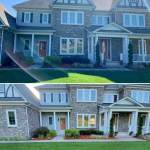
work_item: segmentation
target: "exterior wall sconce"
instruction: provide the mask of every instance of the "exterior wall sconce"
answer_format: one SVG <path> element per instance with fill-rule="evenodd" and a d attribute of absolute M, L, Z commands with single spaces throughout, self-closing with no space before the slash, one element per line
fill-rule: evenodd
<path fill-rule="evenodd" d="M 59 117 L 58 120 L 59 122 Z"/>
<path fill-rule="evenodd" d="M 39 43 L 37 41 L 36 46 L 39 46 Z"/>

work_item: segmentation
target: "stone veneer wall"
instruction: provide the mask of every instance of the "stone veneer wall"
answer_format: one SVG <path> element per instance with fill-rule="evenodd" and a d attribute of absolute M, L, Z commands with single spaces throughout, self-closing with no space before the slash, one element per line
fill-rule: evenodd
<path fill-rule="evenodd" d="M 61 22 L 61 11 L 66 11 L 66 9 L 62 9 L 54 8 L 53 11 L 53 28 L 57 30 L 56 31 L 53 36 L 52 45 L 52 55 L 60 55 L 60 39 L 61 37 L 72 38 L 84 38 L 84 56 L 87 57 L 88 57 L 88 53 L 87 36 L 87 30 L 86 32 L 85 27 L 90 27 L 91 25 L 91 11 L 89 10 L 77 9 L 73 10 L 71 9 L 67 9 L 67 11 L 79 11 L 84 12 L 84 25 L 62 25 Z"/>
<path fill-rule="evenodd" d="M 36 110 L 30 107 L 27 107 L 28 117 L 29 131 L 30 137 L 32 133 L 36 128 L 40 127 L 40 118 L 39 111 Z"/>
<path fill-rule="evenodd" d="M 124 99 L 124 90 L 123 90 L 119 92 L 119 99 L 120 101 L 123 97 Z"/>
<path fill-rule="evenodd" d="M 28 132 L 27 125 L 26 108 L 25 106 L 21 105 L 1 105 L 0 108 L 0 137 L 5 137 L 22 136 L 27 136 Z M 7 127 L 7 121 L 6 110 L 16 110 L 17 122 L 17 127 Z"/>
<path fill-rule="evenodd" d="M 71 87 L 70 90 L 70 106 L 73 107 L 73 108 L 70 113 L 70 128 L 72 129 L 76 129 L 77 127 L 77 114 L 96 114 L 96 128 L 98 131 L 99 127 L 99 113 L 98 104 L 102 104 L 103 103 L 103 99 L 104 89 L 103 87 L 99 87 L 95 88 L 97 87 L 92 88 L 92 87 L 87 88 L 83 87 L 84 88 L 80 87 Z M 77 89 L 97 89 L 97 102 L 91 102 L 93 103 L 88 102 L 84 103 L 86 102 L 81 103 L 83 102 L 77 102 Z"/>

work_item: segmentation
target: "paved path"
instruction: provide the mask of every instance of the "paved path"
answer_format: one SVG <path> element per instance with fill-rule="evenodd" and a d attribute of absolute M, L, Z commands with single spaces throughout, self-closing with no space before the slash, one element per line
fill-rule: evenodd
<path fill-rule="evenodd" d="M 28 69 L 41 69 L 43 64 L 37 63 L 38 64 L 33 64 L 33 65 L 27 68 Z"/>

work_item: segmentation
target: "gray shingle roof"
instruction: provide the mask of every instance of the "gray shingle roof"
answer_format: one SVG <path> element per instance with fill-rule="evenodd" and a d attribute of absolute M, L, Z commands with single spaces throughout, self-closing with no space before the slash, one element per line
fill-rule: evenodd
<path fill-rule="evenodd" d="M 105 89 L 118 89 L 124 85 L 122 84 L 108 84 Z"/>
<path fill-rule="evenodd" d="M 16 21 L 16 20 L 7 9 L 0 1 L 0 17 L 5 24 L 6 26 L 16 29 L 17 28 Z"/>
<path fill-rule="evenodd" d="M 67 85 L 65 84 L 43 84 L 45 85 L 37 86 L 36 85 L 35 89 L 51 89 L 60 88 L 67 89 Z"/>
<path fill-rule="evenodd" d="M 0 102 L 7 101 L 7 102 L 16 101 L 16 102 L 19 101 L 23 101 L 25 100 L 21 97 L 4 97 L 2 98 L 1 96 L 0 101 Z"/>
<path fill-rule="evenodd" d="M 56 31 L 52 28 L 54 27 L 41 27 L 27 26 L 19 26 L 18 25 L 17 30 L 43 30 L 52 31 Z"/>
<path fill-rule="evenodd" d="M 41 105 L 41 108 L 45 107 L 46 108 L 62 108 L 64 107 L 73 108 L 69 105 Z"/>
<path fill-rule="evenodd" d="M 125 28 L 128 30 L 132 32 L 132 33 L 139 34 L 150 34 L 150 29 L 141 29 L 129 28 Z"/>

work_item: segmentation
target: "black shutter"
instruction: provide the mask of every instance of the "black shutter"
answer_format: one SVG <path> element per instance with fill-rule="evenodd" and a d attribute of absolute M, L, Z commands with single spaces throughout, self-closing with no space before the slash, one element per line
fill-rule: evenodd
<path fill-rule="evenodd" d="M 59 92 L 59 102 L 61 102 L 61 94 Z"/>
<path fill-rule="evenodd" d="M 51 23 L 51 14 L 49 14 L 49 23 Z"/>
<path fill-rule="evenodd" d="M 68 102 L 68 94 L 66 92 L 66 102 Z"/>
<path fill-rule="evenodd" d="M 22 22 L 24 22 L 24 13 L 22 13 Z"/>
<path fill-rule="evenodd" d="M 31 13 L 31 17 L 30 22 L 33 23 L 33 13 Z"/>
<path fill-rule="evenodd" d="M 41 13 L 40 15 L 40 23 L 42 23 L 42 19 L 43 15 Z"/>
<path fill-rule="evenodd" d="M 44 102 L 46 102 L 46 93 L 44 93 Z"/>
<path fill-rule="evenodd" d="M 51 102 L 53 102 L 53 93 L 51 93 Z"/>

